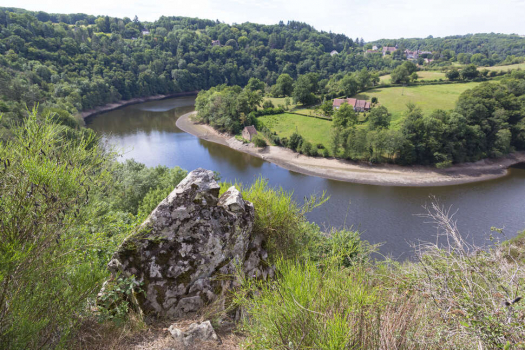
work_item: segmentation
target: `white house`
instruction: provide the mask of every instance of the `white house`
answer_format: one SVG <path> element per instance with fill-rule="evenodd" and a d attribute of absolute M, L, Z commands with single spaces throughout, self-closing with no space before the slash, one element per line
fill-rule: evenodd
<path fill-rule="evenodd" d="M 330 52 L 330 55 L 333 56 L 338 54 L 338 51 L 334 50 Z"/>

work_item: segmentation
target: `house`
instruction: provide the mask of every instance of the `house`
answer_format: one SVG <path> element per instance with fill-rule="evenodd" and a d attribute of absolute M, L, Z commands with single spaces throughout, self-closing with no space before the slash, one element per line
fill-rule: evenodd
<path fill-rule="evenodd" d="M 330 55 L 333 56 L 338 54 L 338 51 L 334 50 L 330 52 Z"/>
<path fill-rule="evenodd" d="M 393 52 L 397 50 L 397 46 L 395 47 L 391 47 L 385 46 L 384 48 L 383 46 L 382 53 L 383 51 L 383 56 L 384 56 L 388 53 L 392 54 Z"/>
<path fill-rule="evenodd" d="M 378 47 L 374 45 L 372 48 L 372 50 L 373 50 L 377 51 L 378 49 Z"/>
<path fill-rule="evenodd" d="M 250 141 L 252 141 L 252 139 L 256 134 L 257 136 L 257 132 L 254 126 L 253 125 L 251 126 L 247 126 L 243 129 L 242 133 L 242 137 L 247 140 Z"/>
<path fill-rule="evenodd" d="M 212 40 L 212 46 L 221 46 L 220 40 Z"/>
<path fill-rule="evenodd" d="M 145 30 L 142 30 L 142 35 L 149 35 L 150 33 L 147 29 L 143 29 Z"/>
<path fill-rule="evenodd" d="M 367 49 L 365 53 L 365 56 L 369 54 L 379 53 L 379 51 L 378 50 L 368 49 Z"/>
<path fill-rule="evenodd" d="M 406 50 L 405 51 L 405 52 L 407 59 L 412 60 L 417 60 L 419 57 L 419 50 L 414 51 Z"/>
<path fill-rule="evenodd" d="M 333 104 L 333 109 L 336 109 L 335 110 L 339 109 L 341 105 L 345 103 L 352 107 L 356 112 L 362 112 L 369 111 L 371 107 L 371 106 L 370 102 L 364 100 L 360 100 L 353 98 L 348 98 L 346 99 L 334 99 Z"/>

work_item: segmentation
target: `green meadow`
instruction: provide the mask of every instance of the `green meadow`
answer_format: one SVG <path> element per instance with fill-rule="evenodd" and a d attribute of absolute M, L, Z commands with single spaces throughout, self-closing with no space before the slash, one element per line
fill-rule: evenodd
<path fill-rule="evenodd" d="M 262 116 L 257 119 L 271 130 L 276 132 L 281 138 L 286 137 L 288 138 L 296 131 L 308 141 L 315 145 L 322 144 L 328 149 L 330 142 L 330 137 L 331 121 L 323 119 L 309 117 L 287 113 L 282 114 Z"/>
<path fill-rule="evenodd" d="M 400 87 L 382 88 L 373 89 L 357 95 L 356 98 L 364 99 L 369 101 L 374 97 L 378 98 L 378 103 L 386 107 L 392 115 L 392 126 L 397 127 L 402 120 L 403 113 L 406 109 L 406 105 L 411 102 L 418 106 L 425 112 L 429 112 L 436 109 L 442 109 L 446 110 L 454 108 L 459 95 L 465 91 L 481 84 L 476 82 L 470 82 L 472 83 L 456 84 L 427 85 Z"/>
<path fill-rule="evenodd" d="M 418 71 L 417 73 L 419 77 L 418 80 L 419 81 L 433 80 L 437 80 L 441 79 L 446 80 L 446 78 L 445 73 L 436 71 Z M 390 78 L 391 80 L 391 75 L 385 75 L 380 77 L 380 82 L 382 83 L 389 84 L 391 83 Z"/>

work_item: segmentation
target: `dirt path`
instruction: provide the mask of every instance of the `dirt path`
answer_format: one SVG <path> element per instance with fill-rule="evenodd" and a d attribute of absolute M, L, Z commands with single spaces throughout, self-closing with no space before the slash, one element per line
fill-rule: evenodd
<path fill-rule="evenodd" d="M 309 175 L 317 176 L 330 179 L 358 183 L 389 186 L 444 186 L 490 180 L 508 175 L 507 168 L 518 163 L 525 162 L 525 152 L 517 152 L 502 158 L 482 160 L 474 163 L 467 163 L 456 165 L 446 169 L 437 169 L 432 167 L 418 166 L 402 166 L 389 164 L 379 165 L 368 165 L 339 159 L 304 156 L 282 147 L 270 146 L 263 148 L 257 148 L 252 144 L 244 144 L 230 135 L 221 134 L 208 125 L 193 123 L 190 117 L 197 112 L 193 112 L 181 116 L 177 121 L 176 125 L 182 130 L 205 140 L 221 144 L 231 148 L 266 160 L 286 169 Z"/>

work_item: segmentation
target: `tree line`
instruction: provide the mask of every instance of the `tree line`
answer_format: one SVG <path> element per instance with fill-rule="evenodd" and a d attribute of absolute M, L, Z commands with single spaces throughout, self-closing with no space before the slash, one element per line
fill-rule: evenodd
<path fill-rule="evenodd" d="M 368 123 L 360 126 L 356 114 L 352 108 L 344 104 L 334 113 L 331 138 L 332 142 L 333 154 L 347 159 L 377 162 L 390 162 L 405 165 L 418 164 L 446 167 L 456 163 L 469 162 L 491 157 L 500 157 L 515 151 L 525 149 L 525 71 L 512 71 L 498 83 L 485 82 L 461 94 L 454 110 L 435 110 L 427 114 L 413 104 L 408 104 L 402 124 L 399 128 L 391 128 L 389 111 L 383 106 L 373 108 L 368 114 Z"/>

